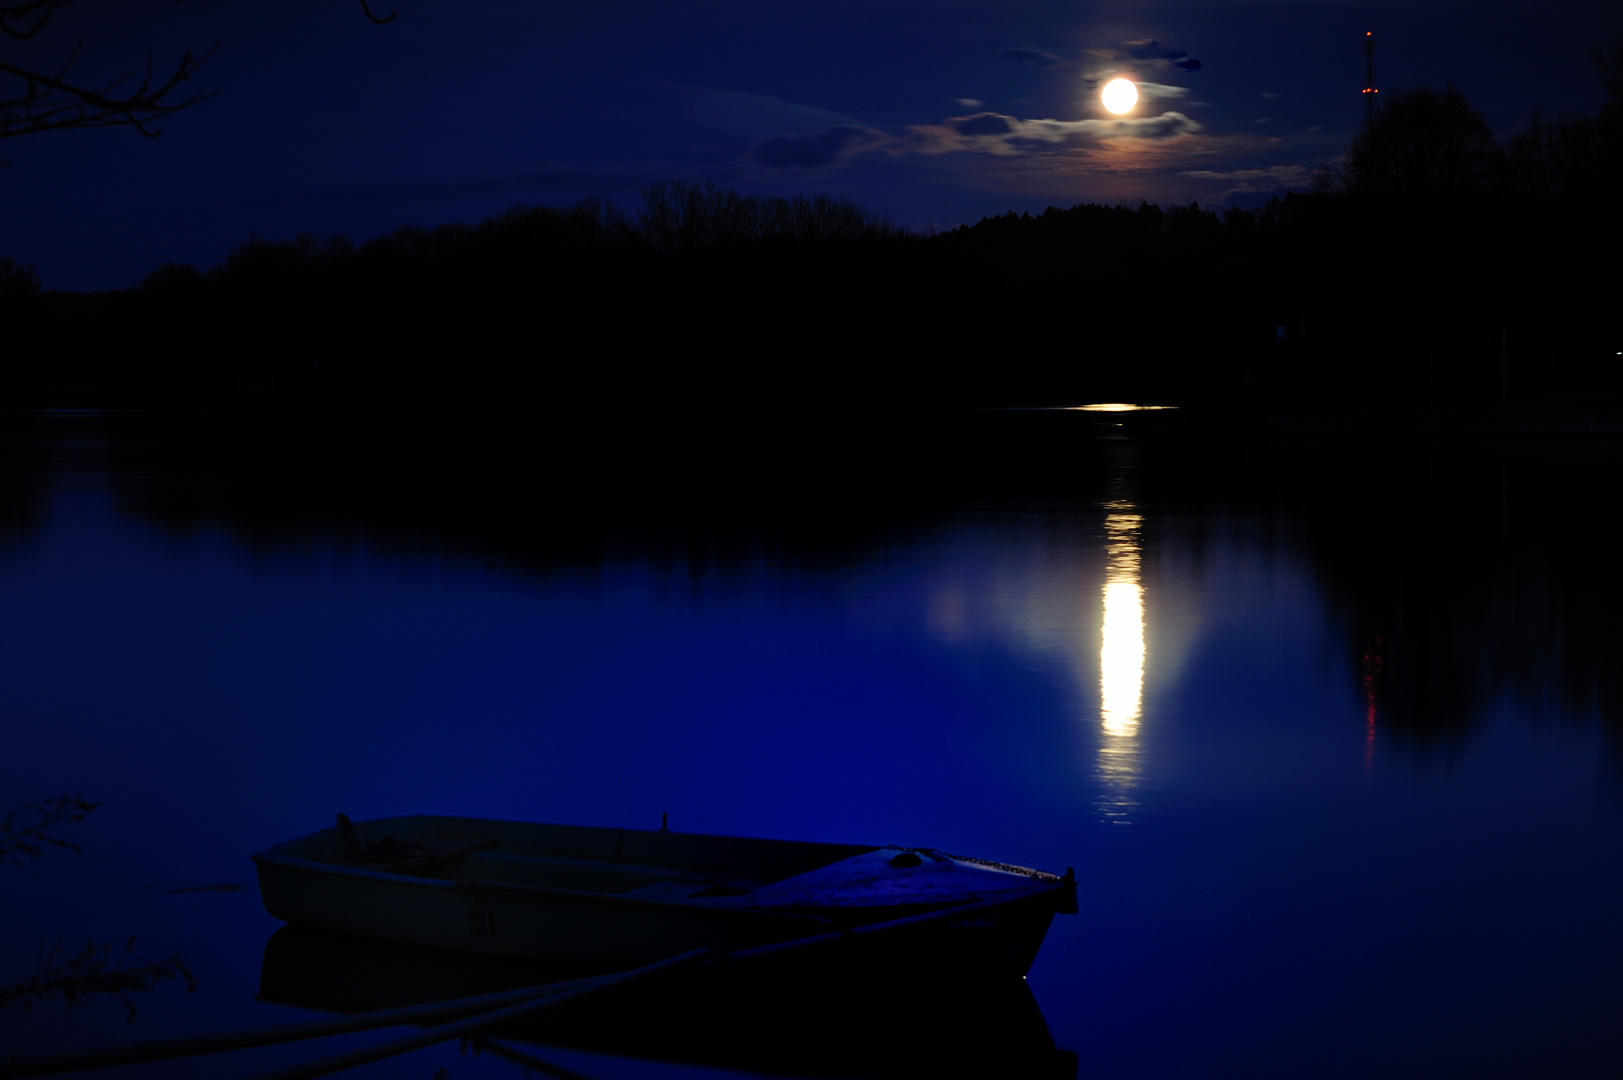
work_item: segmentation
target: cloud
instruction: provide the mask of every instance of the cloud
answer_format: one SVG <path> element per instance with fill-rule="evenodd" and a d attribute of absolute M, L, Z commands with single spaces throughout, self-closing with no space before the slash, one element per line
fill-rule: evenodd
<path fill-rule="evenodd" d="M 1311 183 L 1312 173 L 1307 167 L 1296 165 L 1278 165 L 1265 168 L 1224 171 L 1202 170 L 1184 171 L 1179 174 L 1197 180 L 1214 182 L 1224 188 L 1215 198 L 1222 199 L 1238 194 L 1273 192 L 1285 188 L 1305 188 Z"/>
<path fill-rule="evenodd" d="M 1187 88 L 1173 85 L 1157 83 L 1149 81 L 1134 81 L 1140 99 L 1179 99 L 1187 97 L 1190 92 Z"/>
<path fill-rule="evenodd" d="M 1156 59 L 1165 60 L 1177 60 L 1189 56 L 1186 50 L 1163 46 L 1153 38 L 1134 41 L 1122 42 L 1122 49 L 1132 58 L 1146 60 Z"/>
<path fill-rule="evenodd" d="M 913 126 L 901 146 L 925 154 L 980 152 L 1003 156 L 1050 152 L 1061 147 L 1081 147 L 1108 142 L 1138 141 L 1161 142 L 1203 130 L 1199 123 L 1177 111 L 1167 111 L 1156 116 L 1065 121 L 1052 119 L 1023 119 L 993 112 L 948 118 L 939 124 Z"/>
<path fill-rule="evenodd" d="M 1070 66 L 1070 61 L 1059 55 L 1036 49 L 1022 48 L 1006 49 L 998 54 L 998 58 L 1016 64 L 1046 70 L 1064 69 Z"/>
<path fill-rule="evenodd" d="M 961 107 L 968 109 L 973 109 L 978 108 L 985 103 L 979 99 L 969 98 L 958 98 L 953 100 Z"/>
<path fill-rule="evenodd" d="M 689 121 L 722 133 L 751 140 L 750 159 L 769 168 L 815 169 L 841 163 L 860 151 L 888 141 L 890 137 L 867 126 L 862 120 L 832 110 L 786 101 L 769 95 L 677 86 L 675 90 L 685 97 L 684 115 Z"/>
<path fill-rule="evenodd" d="M 1088 120 L 1027 120 L 999 113 L 1012 130 L 1008 135 L 964 136 L 953 125 L 971 116 L 957 116 L 899 133 L 893 141 L 861 159 L 878 167 L 904 168 L 908 176 L 1006 195 L 1032 207 L 1141 198 L 1160 203 L 1212 203 L 1264 199 L 1286 187 L 1301 190 L 1311 185 L 1311 168 L 1275 164 L 1298 157 L 1290 148 L 1294 140 L 1265 137 L 1265 127 L 1223 132 L 1200 128 L 1185 117 L 1152 117 L 1121 121 L 1111 117 Z M 1316 164 L 1320 147 L 1315 143 L 1299 156 Z"/>
<path fill-rule="evenodd" d="M 1006 117 L 993 113 L 983 113 L 964 119 L 953 122 L 953 127 L 959 134 L 968 136 L 989 135 L 998 136 L 1012 133 L 1014 129 Z"/>
<path fill-rule="evenodd" d="M 1088 54 L 1096 62 L 1085 74 L 1091 78 L 1102 78 L 1118 74 L 1134 75 L 1145 72 L 1170 72 L 1175 68 L 1191 74 L 1202 69 L 1201 61 L 1190 56 L 1184 49 L 1162 44 L 1156 39 L 1141 39 L 1121 42 L 1116 48 L 1089 50 Z"/>
<path fill-rule="evenodd" d="M 808 135 L 838 127 L 861 127 L 860 120 L 835 111 L 790 102 L 768 95 L 677 87 L 687 97 L 684 112 L 687 119 L 704 127 L 741 138 L 756 140 L 780 136 Z"/>
<path fill-rule="evenodd" d="M 774 168 L 819 168 L 842 162 L 857 152 L 888 142 L 889 137 L 879 132 L 858 125 L 839 125 L 810 135 L 774 137 L 757 143 L 750 154 L 756 162 Z"/>
<path fill-rule="evenodd" d="M 1092 121 L 1102 125 L 1113 125 L 1113 130 L 1105 131 L 1106 137 L 1147 139 L 1159 141 L 1202 130 L 1201 125 L 1183 114 L 1175 111 L 1168 111 L 1158 116 L 1130 121 Z"/>
<path fill-rule="evenodd" d="M 1271 100 L 1279 99 L 1283 96 L 1280 93 L 1272 92 L 1262 92 L 1259 96 L 1264 99 Z"/>

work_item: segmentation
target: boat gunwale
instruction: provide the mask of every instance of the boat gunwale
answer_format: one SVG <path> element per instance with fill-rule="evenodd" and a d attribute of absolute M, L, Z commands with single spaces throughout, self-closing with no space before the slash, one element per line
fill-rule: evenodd
<path fill-rule="evenodd" d="M 839 920 L 805 910 L 761 907 L 736 901 L 747 895 L 703 898 L 638 896 L 635 890 L 622 893 L 570 889 L 503 881 L 499 879 L 432 877 L 374 869 L 288 854 L 339 830 L 329 827 L 280 842 L 249 857 L 257 864 L 396 885 L 406 884 L 524 898 L 643 908 L 757 916 L 774 921 L 791 921 L 814 927 L 839 926 Z M 668 833 L 673 836 L 702 840 L 735 841 L 786 847 L 861 848 L 866 854 L 890 848 L 963 864 L 985 872 L 1026 878 L 1029 888 L 1011 891 L 1004 902 L 1019 902 L 1067 887 L 1064 879 L 1044 871 L 972 857 L 953 855 L 932 849 L 881 845 L 832 844 L 815 841 L 782 840 L 703 833 Z M 456 823 L 558 827 L 550 823 L 509 821 L 446 815 L 396 815 L 354 823 L 358 826 L 376 826 L 426 817 Z M 666 830 L 637 830 L 620 827 L 565 825 L 561 828 L 622 833 L 666 834 Z M 928 906 L 935 910 L 944 910 L 979 901 L 956 900 Z M 497 847 L 518 857 L 549 858 L 541 854 L 525 855 L 523 844 L 512 848 Z M 671 867 L 671 871 L 689 873 L 697 868 Z M 597 861 L 613 865 L 615 860 L 578 859 L 583 862 Z"/>
<path fill-rule="evenodd" d="M 563 900 L 589 903 L 735 914 L 827 926 L 834 925 L 834 921 L 822 916 L 714 902 L 697 902 L 683 898 L 659 898 L 610 893 L 582 891 L 504 882 L 487 879 L 448 879 L 399 874 L 294 857 L 260 853 L 250 857 L 257 863 L 316 873 L 373 880 L 391 884 L 402 884 L 532 898 Z"/>
<path fill-rule="evenodd" d="M 369 828 L 422 819 L 460 824 L 566 830 L 591 833 L 616 833 L 616 852 L 625 834 L 679 838 L 690 840 L 763 845 L 781 849 L 848 849 L 848 853 L 840 858 L 869 853 L 896 845 L 852 844 L 816 841 L 737 836 L 729 834 L 693 833 L 614 826 L 601 826 L 470 817 L 438 814 L 406 814 L 353 821 L 355 828 Z M 328 826 L 274 844 L 250 856 L 256 862 L 289 850 L 296 850 L 321 837 L 339 832 L 338 827 Z M 614 863 L 617 858 L 530 855 L 536 857 L 570 858 L 583 862 Z M 499 844 L 496 850 L 523 854 L 530 844 L 513 845 Z M 707 868 L 673 866 L 668 869 L 685 873 L 710 872 Z M 322 864 L 343 867 L 341 863 Z M 926 850 L 920 849 L 897 848 L 897 850 Z"/>

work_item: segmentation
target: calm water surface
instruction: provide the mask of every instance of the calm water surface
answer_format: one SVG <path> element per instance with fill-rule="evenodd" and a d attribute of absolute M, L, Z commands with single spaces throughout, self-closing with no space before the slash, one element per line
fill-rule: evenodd
<path fill-rule="evenodd" d="M 460 495 L 360 468 L 336 491 L 325 478 L 345 463 L 236 457 L 78 417 L 19 422 L 8 445 L 0 510 L 0 790 L 8 803 L 76 791 L 103 805 L 60 835 L 81 846 L 0 866 L 0 986 L 28 977 L 52 947 L 131 938 L 148 959 L 184 950 L 198 987 L 169 983 L 121 1001 L 15 1003 L 0 1012 L 0 1050 L 22 1054 L 285 1021 L 312 1014 L 258 999 L 265 944 L 279 926 L 260 907 L 249 853 L 334 821 L 421 812 L 654 828 L 801 839 L 932 846 L 1053 870 L 1076 867 L 1081 914 L 1056 920 L 1028 983 L 1051 1033 L 1085 1077 L 1616 1076 L 1623 1067 L 1623 779 L 1617 569 L 1604 515 L 1623 457 L 1609 445 L 1144 445 L 1079 426 L 1036 447 L 986 446 L 996 464 L 973 483 L 932 475 L 927 498 L 865 486 L 854 510 L 834 484 L 754 505 L 751 486 L 639 513 L 555 490 L 555 466 L 509 470 L 484 459 L 442 461 Z M 359 1071 L 362 1076 L 521 1076 L 517 1067 L 448 1047 Z M 119 1075 L 243 1075 L 315 1053 L 299 1046 L 127 1071 Z M 561 1050 L 552 1059 L 594 1076 L 687 1076 L 691 1068 Z"/>

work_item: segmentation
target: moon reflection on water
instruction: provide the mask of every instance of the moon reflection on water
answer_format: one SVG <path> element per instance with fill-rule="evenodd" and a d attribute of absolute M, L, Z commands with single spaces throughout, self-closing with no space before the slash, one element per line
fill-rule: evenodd
<path fill-rule="evenodd" d="M 1100 656 L 1101 730 L 1097 769 L 1101 782 L 1099 808 L 1110 824 L 1130 824 L 1130 812 L 1137 807 L 1135 792 L 1140 771 L 1137 733 L 1141 717 L 1145 652 L 1144 615 L 1140 537 L 1143 519 L 1130 503 L 1114 502 L 1105 505 L 1106 562 Z"/>

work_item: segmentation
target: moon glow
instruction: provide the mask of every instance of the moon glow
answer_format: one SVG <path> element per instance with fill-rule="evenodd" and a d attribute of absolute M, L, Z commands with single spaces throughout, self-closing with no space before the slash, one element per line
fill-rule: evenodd
<path fill-rule="evenodd" d="M 1138 98 L 1136 86 L 1130 81 L 1124 78 L 1118 78 L 1110 81 L 1103 87 L 1101 99 L 1106 109 L 1113 114 L 1124 114 L 1132 109 Z"/>

